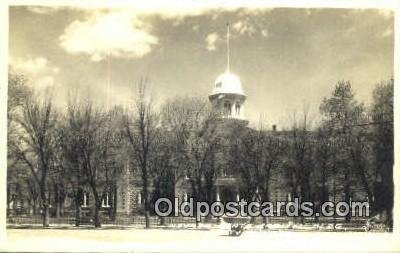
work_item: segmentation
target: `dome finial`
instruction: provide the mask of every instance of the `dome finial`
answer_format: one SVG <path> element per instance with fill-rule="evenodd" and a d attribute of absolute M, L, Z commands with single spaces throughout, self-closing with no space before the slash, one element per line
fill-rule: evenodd
<path fill-rule="evenodd" d="M 229 42 L 230 36 L 230 25 L 228 21 L 227 23 L 227 34 L 226 38 L 227 52 L 227 73 L 231 72 L 230 71 L 230 46 Z"/>

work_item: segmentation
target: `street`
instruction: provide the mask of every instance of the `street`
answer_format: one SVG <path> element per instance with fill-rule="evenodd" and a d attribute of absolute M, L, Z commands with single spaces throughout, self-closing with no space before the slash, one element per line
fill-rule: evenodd
<path fill-rule="evenodd" d="M 163 251 L 175 252 L 222 251 L 230 252 L 253 251 L 293 251 L 293 249 L 307 249 L 307 252 L 314 251 L 343 251 L 354 250 L 362 252 L 374 251 L 374 249 L 387 250 L 393 249 L 396 242 L 398 249 L 400 245 L 390 233 L 333 233 L 291 232 L 246 231 L 239 237 L 228 236 L 228 230 L 222 229 L 203 230 L 189 229 L 145 229 L 135 228 L 119 230 L 112 229 L 7 229 L 7 244 L 2 244 L 1 251 L 77 251 L 94 252 L 115 251 L 142 251 L 146 252 Z M 353 246 L 350 250 L 349 245 Z"/>

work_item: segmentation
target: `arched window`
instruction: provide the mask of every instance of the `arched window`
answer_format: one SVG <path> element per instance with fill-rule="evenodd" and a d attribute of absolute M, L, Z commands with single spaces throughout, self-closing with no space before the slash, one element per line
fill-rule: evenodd
<path fill-rule="evenodd" d="M 89 194 L 85 191 L 83 191 L 82 194 L 82 207 L 86 207 L 89 206 Z"/>
<path fill-rule="evenodd" d="M 238 101 L 235 105 L 235 109 L 236 115 L 240 115 L 240 104 Z"/>
<path fill-rule="evenodd" d="M 224 108 L 225 112 L 229 115 L 231 115 L 231 103 L 229 101 L 225 101 L 224 104 Z"/>
<path fill-rule="evenodd" d="M 102 207 L 110 207 L 109 200 L 109 192 L 105 192 L 103 195 L 102 203 Z"/>
<path fill-rule="evenodd" d="M 142 192 L 139 192 L 137 196 L 137 204 L 140 205 L 142 204 Z"/>

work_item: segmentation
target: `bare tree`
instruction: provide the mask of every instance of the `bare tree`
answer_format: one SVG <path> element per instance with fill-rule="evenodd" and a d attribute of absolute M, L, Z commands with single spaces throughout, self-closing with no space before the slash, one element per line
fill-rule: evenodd
<path fill-rule="evenodd" d="M 180 165 L 176 163 L 177 161 L 175 160 L 178 154 L 176 152 L 175 139 L 171 136 L 173 136 L 171 131 L 158 131 L 156 136 L 153 155 L 149 161 L 149 165 L 154 188 L 153 197 L 150 201 L 151 201 L 152 206 L 158 198 L 169 198 L 173 203 L 176 192 L 175 189 L 176 185 L 182 174 L 179 173 Z M 164 224 L 165 219 L 161 216 L 161 224 Z"/>
<path fill-rule="evenodd" d="M 186 142 L 185 153 L 187 164 L 187 174 L 192 190 L 193 197 L 199 201 L 212 201 L 213 199 L 212 193 L 218 170 L 218 165 L 216 159 L 216 155 L 218 151 L 219 139 L 217 131 L 216 116 L 207 106 L 207 104 L 198 104 L 197 108 L 193 107 L 188 135 Z"/>
<path fill-rule="evenodd" d="M 93 194 L 95 202 L 94 205 L 94 223 L 95 227 L 101 227 L 99 213 L 101 205 L 101 193 L 100 193 L 105 172 L 104 166 L 110 158 L 109 148 L 111 139 L 111 134 L 112 130 L 107 124 L 108 120 L 108 115 L 94 108 L 91 102 L 87 102 L 80 105 L 70 104 L 68 108 L 67 125 L 65 130 L 66 136 L 63 140 L 67 141 L 64 146 L 64 150 L 70 163 L 71 168 L 72 180 L 77 180 L 74 185 L 79 187 L 75 191 L 76 205 L 79 205 L 80 186 L 87 184 L 90 188 Z M 76 210 L 79 211 L 79 206 Z"/>
<path fill-rule="evenodd" d="M 76 123 L 75 114 L 72 110 L 77 110 L 70 107 L 66 117 L 63 122 L 65 123 L 60 127 L 58 132 L 60 139 L 60 145 L 62 150 L 61 155 L 61 162 L 62 166 L 66 172 L 65 176 L 67 192 L 68 196 L 74 200 L 75 210 L 75 225 L 78 226 L 80 225 L 81 215 L 81 197 L 82 187 L 87 183 L 87 179 L 84 176 L 81 155 L 79 152 L 80 146 L 80 141 L 76 134 L 80 127 Z"/>
<path fill-rule="evenodd" d="M 18 158 L 16 150 L 19 144 L 20 127 L 18 123 L 18 119 L 21 115 L 24 102 L 31 92 L 29 88 L 26 85 L 26 80 L 23 75 L 9 74 L 8 83 L 7 119 L 7 206 L 11 207 L 10 205 L 19 199 L 24 198 L 24 191 L 20 191 L 22 195 L 16 194 L 15 190 L 19 187 L 26 184 L 27 182 L 31 182 L 33 178 L 25 163 Z M 26 196 L 29 200 L 36 199 L 33 195 Z M 25 186 L 30 189 L 29 185 Z"/>
<path fill-rule="evenodd" d="M 288 158 L 285 164 L 287 178 L 291 189 L 291 197 L 300 197 L 302 201 L 310 201 L 312 197 L 310 177 L 313 169 L 312 154 L 312 137 L 310 133 L 309 126 L 308 110 L 304 108 L 302 115 L 303 117 L 299 122 L 294 115 L 292 128 L 289 132 L 288 141 Z"/>
<path fill-rule="evenodd" d="M 316 133 L 315 139 L 315 143 L 313 147 L 313 160 L 314 162 L 313 173 L 314 193 L 314 200 L 316 203 L 316 208 L 319 208 L 322 203 L 329 200 L 329 187 L 330 171 L 332 170 L 334 153 L 333 144 L 330 138 L 330 134 L 326 132 L 321 128 L 319 128 Z"/>
<path fill-rule="evenodd" d="M 203 99 L 195 97 L 178 97 L 173 100 L 166 103 L 162 110 L 161 117 L 165 129 L 169 134 L 171 142 L 175 147 L 171 147 L 172 153 L 172 172 L 174 179 L 174 185 L 180 179 L 186 176 L 190 185 L 192 197 L 198 201 L 214 201 L 213 192 L 219 166 L 216 156 L 218 152 L 219 142 L 217 131 L 216 113 L 212 111 L 207 102 Z"/>
<path fill-rule="evenodd" d="M 130 117 L 125 114 L 123 121 L 126 136 L 131 149 L 133 162 L 140 168 L 143 190 L 143 195 L 145 214 L 146 228 L 150 228 L 150 208 L 149 191 L 150 175 L 151 177 L 149 159 L 153 150 L 153 146 L 156 133 L 156 128 L 158 124 L 158 115 L 154 110 L 151 98 L 147 93 L 147 87 L 148 83 L 147 79 L 141 79 L 138 84 L 134 105 L 134 114 Z"/>
<path fill-rule="evenodd" d="M 105 194 L 109 195 L 109 199 L 112 208 L 109 209 L 109 215 L 112 220 L 116 219 L 117 212 L 118 188 L 118 180 L 121 178 L 126 152 L 124 152 L 126 148 L 123 141 L 124 133 L 123 125 L 121 121 L 123 113 L 121 108 L 116 107 L 109 112 L 109 118 L 107 121 L 107 129 L 110 129 L 112 131 L 108 131 L 108 141 L 106 147 L 107 148 L 103 153 L 107 155 L 104 157 L 105 161 L 103 165 L 106 188 L 105 186 Z"/>
<path fill-rule="evenodd" d="M 194 115 L 205 108 L 206 102 L 202 99 L 195 97 L 177 97 L 168 101 L 161 107 L 160 117 L 162 129 L 162 134 L 163 138 L 159 147 L 164 149 L 166 151 L 161 153 L 169 157 L 168 164 L 164 163 L 164 165 L 169 167 L 171 178 L 171 182 L 174 188 L 174 196 L 176 195 L 175 191 L 176 185 L 179 180 L 183 179 L 186 174 L 187 164 L 187 152 L 188 140 L 190 133 L 193 129 L 193 123 Z"/>
<path fill-rule="evenodd" d="M 255 130 L 249 129 L 242 129 L 243 133 L 233 146 L 233 164 L 241 177 L 244 196 L 247 201 L 254 201 L 258 197 L 260 197 L 259 201 L 270 202 L 270 193 L 273 176 L 277 171 L 282 162 L 282 155 L 285 148 L 285 141 L 273 132 L 266 131 L 261 121 L 260 120 L 259 129 Z M 263 218 L 265 224 L 267 222 L 265 217 Z"/>
<path fill-rule="evenodd" d="M 15 152 L 19 159 L 25 162 L 32 174 L 35 181 L 39 187 L 40 197 L 43 214 L 43 227 L 49 227 L 49 218 L 48 175 L 51 170 L 54 169 L 56 146 L 57 144 L 55 132 L 57 119 L 56 115 L 53 111 L 51 100 L 47 98 L 42 103 L 31 96 L 24 101 L 22 112 L 22 117 L 18 121 L 19 125 L 23 128 L 20 137 L 20 144 L 15 146 L 16 147 Z"/>

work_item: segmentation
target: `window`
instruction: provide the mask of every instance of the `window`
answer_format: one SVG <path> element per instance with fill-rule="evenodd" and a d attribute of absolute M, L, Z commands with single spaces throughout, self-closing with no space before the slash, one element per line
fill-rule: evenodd
<path fill-rule="evenodd" d="M 103 193 L 102 206 L 103 207 L 110 207 L 109 200 L 109 194 L 107 191 L 104 195 Z"/>
<path fill-rule="evenodd" d="M 231 103 L 227 101 L 224 103 L 224 108 L 226 113 L 230 115 L 231 113 Z"/>
<path fill-rule="evenodd" d="M 122 208 L 125 209 L 125 192 L 123 191 L 121 192 L 122 200 Z"/>
<path fill-rule="evenodd" d="M 82 207 L 87 207 L 89 204 L 89 198 L 88 193 L 84 191 L 83 194 Z"/>
<path fill-rule="evenodd" d="M 240 115 L 240 105 L 238 101 L 235 105 L 235 109 L 236 115 Z"/>

